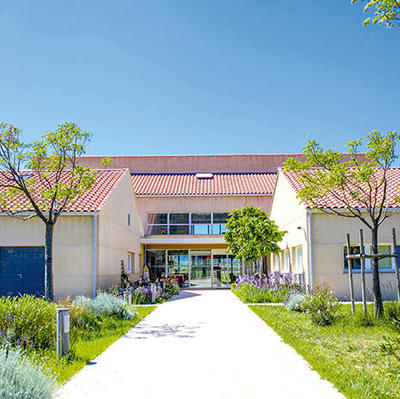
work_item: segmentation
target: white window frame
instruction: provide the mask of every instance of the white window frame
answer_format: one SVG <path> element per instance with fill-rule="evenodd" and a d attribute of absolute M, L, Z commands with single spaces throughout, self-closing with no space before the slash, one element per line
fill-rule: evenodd
<path fill-rule="evenodd" d="M 136 265 L 135 258 L 135 253 L 131 252 L 128 252 L 128 257 L 127 270 L 127 274 L 132 274 L 135 270 L 135 263 Z"/>
<path fill-rule="evenodd" d="M 299 245 L 294 247 L 294 271 L 302 273 L 304 271 L 303 246 L 304 245 Z M 300 254 L 302 256 L 297 256 Z"/>

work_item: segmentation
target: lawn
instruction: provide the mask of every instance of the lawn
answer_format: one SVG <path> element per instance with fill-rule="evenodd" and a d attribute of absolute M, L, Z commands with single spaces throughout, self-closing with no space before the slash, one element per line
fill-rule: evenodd
<path fill-rule="evenodd" d="M 137 307 L 138 317 L 132 320 L 122 320 L 110 317 L 105 319 L 102 325 L 101 331 L 94 334 L 88 331 L 71 344 L 71 355 L 66 359 L 60 361 L 56 360 L 52 352 L 49 356 L 43 355 L 37 359 L 51 369 L 57 376 L 58 383 L 64 383 L 87 364 L 104 351 L 109 346 L 123 335 L 154 310 L 156 306 L 151 306 L 141 307 Z"/>
<path fill-rule="evenodd" d="M 347 398 L 356 399 L 400 399 L 400 364 L 394 357 L 385 355 L 380 348 L 384 336 L 394 337 L 400 334 L 390 322 L 385 320 L 377 322 L 361 317 L 351 317 L 349 305 L 340 305 L 339 316 L 333 325 L 322 327 L 312 324 L 309 314 L 288 311 L 282 306 L 264 306 L 250 305 L 249 307 L 282 337 L 285 342 L 293 347 L 299 354 L 303 356 L 320 375 L 333 383 Z M 362 313 L 361 304 L 357 309 L 358 315 Z M 393 308 L 393 304 L 385 304 L 385 307 Z M 372 314 L 374 308 L 370 306 L 368 311 Z"/>

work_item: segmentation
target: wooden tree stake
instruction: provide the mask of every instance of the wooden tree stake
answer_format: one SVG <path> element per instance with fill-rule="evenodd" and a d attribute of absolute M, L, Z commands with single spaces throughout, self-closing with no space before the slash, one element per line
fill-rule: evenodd
<path fill-rule="evenodd" d="M 398 257 L 397 248 L 396 235 L 396 231 L 394 227 L 392 230 L 392 231 L 394 255 L 396 255 L 395 258 L 395 265 L 397 284 L 397 292 L 398 296 L 399 310 L 400 308 L 400 281 L 399 270 Z"/>
<path fill-rule="evenodd" d="M 351 258 L 347 258 L 349 275 L 349 282 L 350 294 L 351 306 L 352 314 L 356 313 L 355 312 L 355 307 L 354 292 L 353 281 L 352 262 L 353 261 Z M 346 234 L 347 242 L 347 255 L 351 255 L 350 236 L 349 232 Z"/>
<path fill-rule="evenodd" d="M 364 244 L 363 231 L 364 230 L 360 229 L 360 253 L 361 273 L 361 282 L 362 294 L 363 310 L 366 317 L 367 315 L 367 306 L 366 293 L 365 272 L 365 257 L 364 259 L 365 249 Z"/>

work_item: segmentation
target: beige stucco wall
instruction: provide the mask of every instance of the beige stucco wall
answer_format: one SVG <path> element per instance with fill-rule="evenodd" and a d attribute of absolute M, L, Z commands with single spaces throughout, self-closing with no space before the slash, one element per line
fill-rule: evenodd
<path fill-rule="evenodd" d="M 290 253 L 291 267 L 292 271 L 300 273 L 304 270 L 307 285 L 310 283 L 309 274 L 309 262 L 307 238 L 308 232 L 307 214 L 306 209 L 296 197 L 295 193 L 291 188 L 287 180 L 281 172 L 278 175 L 271 211 L 270 217 L 278 226 L 280 230 L 286 230 L 287 232 L 283 239 L 283 241 L 279 244 L 282 250 L 289 248 Z M 295 265 L 294 253 L 293 248 L 297 246 L 302 246 L 303 260 L 303 268 L 299 265 Z M 276 263 L 273 254 L 271 257 L 271 270 L 277 270 Z M 282 254 L 280 254 L 280 270 L 284 272 Z"/>
<path fill-rule="evenodd" d="M 124 261 L 125 271 L 127 271 L 128 261 L 128 252 L 135 253 L 135 265 L 136 271 L 130 275 L 130 278 L 136 279 L 141 275 L 142 251 L 139 240 L 143 232 L 138 210 L 136 205 L 129 173 L 126 173 L 122 178 L 109 199 L 100 211 L 98 226 L 98 286 L 104 289 L 108 288 L 113 285 L 120 284 L 121 259 Z M 130 214 L 130 226 L 128 226 L 128 214 Z"/>
<path fill-rule="evenodd" d="M 212 212 L 221 213 L 230 212 L 241 207 L 251 205 L 268 211 L 271 203 L 271 196 L 232 196 L 206 197 L 137 197 L 137 203 L 143 225 L 145 232 L 147 231 L 147 216 L 149 213 L 188 212 Z"/>
<path fill-rule="evenodd" d="M 350 233 L 352 244 L 359 244 L 359 231 L 361 227 L 364 231 L 365 246 L 370 245 L 371 241 L 370 231 L 357 219 L 348 218 L 331 215 L 313 213 L 313 240 L 314 266 L 315 284 L 320 284 L 326 281 L 339 298 L 344 300 L 349 298 L 349 285 L 348 274 L 343 272 L 343 250 L 346 238 L 346 233 Z M 392 228 L 395 227 L 399 230 L 400 222 L 400 215 L 398 214 L 388 218 L 380 228 L 379 239 L 379 244 L 392 244 Z M 381 286 L 384 299 L 396 299 L 396 277 L 394 272 L 380 272 Z M 354 281 L 355 295 L 357 300 L 361 300 L 361 289 L 360 274 L 354 274 Z M 372 301 L 372 273 L 367 273 L 367 283 L 368 299 Z"/>
<path fill-rule="evenodd" d="M 54 290 L 56 297 L 64 297 L 68 295 L 72 297 L 79 294 L 86 294 L 90 295 L 92 291 L 92 265 L 93 261 L 92 244 L 93 230 L 92 217 L 88 216 L 61 216 L 54 227 L 53 262 Z M 0 246 L 44 246 L 45 231 L 45 227 L 43 222 L 37 218 L 26 221 L 17 220 L 8 216 L 0 216 Z"/>

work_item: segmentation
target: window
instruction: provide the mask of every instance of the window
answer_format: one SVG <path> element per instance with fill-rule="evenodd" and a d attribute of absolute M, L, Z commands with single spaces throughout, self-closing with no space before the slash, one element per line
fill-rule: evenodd
<path fill-rule="evenodd" d="M 352 270 L 361 270 L 361 260 L 359 259 L 352 259 Z M 351 255 L 355 255 L 360 254 L 360 246 L 356 245 L 351 245 L 350 249 Z M 348 270 L 348 261 L 350 261 L 346 258 L 347 254 L 347 246 L 345 246 L 344 249 L 344 269 L 347 270 Z"/>
<path fill-rule="evenodd" d="M 213 234 L 217 234 L 221 235 L 225 233 L 226 231 L 225 225 L 229 214 L 227 213 L 214 213 L 213 216 Z"/>
<path fill-rule="evenodd" d="M 378 262 L 378 267 L 380 270 L 385 269 L 392 269 L 392 260 L 391 256 L 386 258 L 380 259 Z M 388 254 L 386 255 L 392 254 L 392 252 L 391 245 L 378 245 L 378 253 L 381 254 Z M 372 247 L 371 249 L 371 254 L 372 252 Z"/>
<path fill-rule="evenodd" d="M 280 271 L 280 254 L 278 253 L 279 254 L 274 254 L 274 266 L 276 271 Z"/>
<path fill-rule="evenodd" d="M 153 281 L 157 279 L 162 277 L 166 272 L 166 250 L 146 250 L 146 264 L 149 269 L 150 277 Z"/>
<path fill-rule="evenodd" d="M 303 250 L 302 246 L 298 246 L 294 248 L 294 257 L 295 263 L 294 261 L 295 270 L 298 272 L 302 272 L 303 270 Z"/>
<path fill-rule="evenodd" d="M 135 270 L 135 254 L 130 252 L 128 252 L 128 260 L 127 273 L 130 274 L 134 272 Z"/>
<path fill-rule="evenodd" d="M 169 214 L 169 234 L 172 235 L 185 235 L 189 234 L 189 214 L 187 213 L 173 213 Z"/>
<path fill-rule="evenodd" d="M 191 234 L 202 234 L 207 235 L 212 234 L 211 215 L 211 213 L 195 213 L 191 214 Z"/>
<path fill-rule="evenodd" d="M 223 235 L 226 231 L 225 225 L 229 214 L 227 213 L 148 213 L 147 228 L 147 235 L 209 235 L 213 234 L 218 235 Z M 128 216 L 128 224 L 130 224 L 130 216 Z"/>
<path fill-rule="evenodd" d="M 131 222 L 130 218 L 130 214 L 128 214 L 128 226 L 130 226 Z"/>
<path fill-rule="evenodd" d="M 290 270 L 290 254 L 289 249 L 285 249 L 283 252 L 284 266 L 284 272 L 289 272 Z"/>
<path fill-rule="evenodd" d="M 168 214 L 166 213 L 150 213 L 152 214 L 148 214 L 148 221 L 147 234 L 152 235 L 164 235 L 168 234 Z"/>
<path fill-rule="evenodd" d="M 168 250 L 168 275 L 176 275 L 176 274 L 180 275 L 182 274 L 187 275 L 189 271 L 188 266 L 189 268 L 189 259 L 188 250 Z"/>

